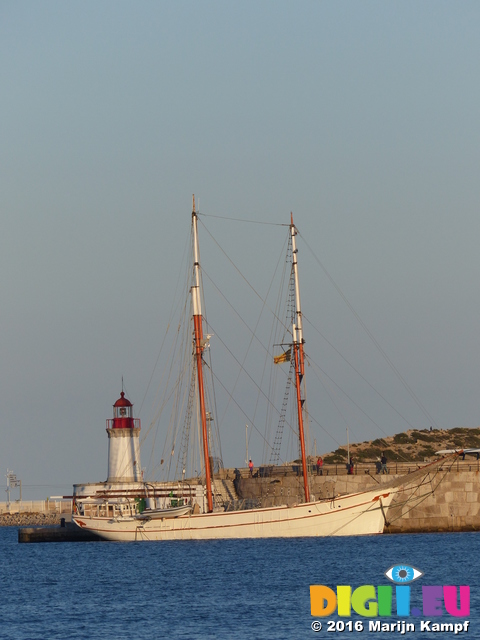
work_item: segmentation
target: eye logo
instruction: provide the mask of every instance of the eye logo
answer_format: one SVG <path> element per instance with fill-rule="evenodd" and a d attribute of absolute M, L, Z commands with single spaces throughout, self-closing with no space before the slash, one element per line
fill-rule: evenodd
<path fill-rule="evenodd" d="M 425 574 L 421 571 L 408 565 L 397 564 L 391 567 L 385 572 L 385 576 L 390 580 L 395 583 L 400 584 L 406 584 L 411 582 L 419 578 Z"/>

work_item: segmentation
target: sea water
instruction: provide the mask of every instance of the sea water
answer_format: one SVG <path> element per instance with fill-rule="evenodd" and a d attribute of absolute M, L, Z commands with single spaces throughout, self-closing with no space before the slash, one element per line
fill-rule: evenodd
<path fill-rule="evenodd" d="M 452 632 L 420 632 L 420 618 L 402 618 L 415 624 L 415 631 L 405 633 L 368 631 L 369 620 L 353 613 L 351 620 L 363 622 L 363 631 L 345 629 L 328 631 L 328 620 L 349 622 L 333 614 L 326 619 L 312 618 L 310 610 L 310 585 L 326 585 L 335 590 L 337 585 L 391 585 L 384 573 L 394 564 L 405 563 L 423 572 L 422 578 L 411 584 L 412 596 L 421 598 L 421 585 L 469 585 L 471 597 L 468 632 L 458 635 L 470 638 L 480 638 L 479 565 L 480 537 L 475 533 L 461 533 L 333 538 L 174 542 L 109 543 L 105 542 L 18 544 L 16 527 L 0 528 L 0 638 L 11 640 L 88 639 L 97 640 L 177 638 L 190 639 L 246 639 L 385 638 L 397 635 L 412 639 L 428 637 L 455 638 Z M 445 612 L 436 622 L 459 622 Z M 377 620 L 395 622 L 402 619 L 393 615 Z M 322 631 L 311 630 L 315 620 L 322 622 Z"/>

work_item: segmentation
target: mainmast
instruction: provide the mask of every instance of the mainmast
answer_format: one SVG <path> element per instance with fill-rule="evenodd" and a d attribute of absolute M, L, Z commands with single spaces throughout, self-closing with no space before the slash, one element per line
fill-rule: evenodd
<path fill-rule="evenodd" d="M 295 238 L 297 232 L 293 222 L 293 215 L 291 212 L 291 223 L 290 228 L 292 243 L 292 263 L 294 276 L 295 292 L 296 322 L 293 325 L 293 343 L 297 404 L 299 435 L 304 483 L 305 501 L 310 503 L 310 495 L 308 481 L 307 463 L 305 449 L 305 439 L 303 419 L 303 405 L 304 401 L 301 396 L 301 384 L 304 373 L 303 327 L 300 300 L 300 293 L 298 276 L 297 253 Z"/>
<path fill-rule="evenodd" d="M 195 210 L 195 198 L 193 195 L 192 216 L 194 263 L 194 283 L 192 287 L 193 316 L 194 324 L 195 353 L 199 396 L 200 409 L 205 470 L 208 512 L 213 512 L 213 500 L 212 493 L 211 472 L 209 454 L 207 421 L 205 401 L 205 396 L 203 376 L 203 363 L 202 354 L 205 347 L 205 342 L 203 337 L 201 299 L 200 278 L 200 271 L 198 241 L 197 228 L 197 214 Z"/>

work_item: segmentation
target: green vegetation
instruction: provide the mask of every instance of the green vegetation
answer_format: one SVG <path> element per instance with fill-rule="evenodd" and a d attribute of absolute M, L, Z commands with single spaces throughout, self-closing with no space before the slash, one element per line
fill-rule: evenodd
<path fill-rule="evenodd" d="M 414 437 L 415 437 L 419 440 L 430 442 L 435 442 L 439 439 L 434 435 L 431 435 L 428 431 L 427 433 L 416 431 L 414 433 Z"/>
<path fill-rule="evenodd" d="M 404 433 L 395 434 L 393 441 L 396 444 L 411 444 L 415 443 L 415 439 L 410 437 L 408 434 Z"/>
<path fill-rule="evenodd" d="M 330 454 L 332 455 L 327 455 L 323 457 L 325 465 L 326 464 L 334 464 L 345 463 L 346 461 L 346 457 L 345 459 L 340 456 L 334 455 L 336 454 Z"/>
<path fill-rule="evenodd" d="M 425 458 L 427 458 L 435 456 L 435 448 L 431 447 L 432 446 L 428 446 L 423 448 L 418 451 L 417 459 L 422 460 Z"/>
<path fill-rule="evenodd" d="M 398 452 L 394 451 L 390 449 L 386 449 L 384 452 L 387 459 L 387 465 L 389 461 L 390 462 L 400 462 L 405 461 L 405 456 L 402 455 Z"/>
<path fill-rule="evenodd" d="M 472 429 L 463 427 L 458 427 L 449 430 L 445 429 L 413 429 L 403 433 L 398 433 L 392 436 L 376 439 L 370 442 L 351 444 L 350 451 L 356 462 L 377 462 L 384 451 L 389 463 L 402 462 L 423 462 L 425 458 L 435 457 L 437 450 L 446 449 L 480 448 L 480 427 Z M 347 449 L 342 447 L 324 457 L 325 463 L 341 464 L 347 462 Z"/>
<path fill-rule="evenodd" d="M 382 454 L 383 450 L 375 447 L 369 447 L 365 449 L 356 452 L 356 456 L 358 460 L 370 460 L 380 458 Z"/>
<path fill-rule="evenodd" d="M 472 434 L 471 435 L 467 435 L 465 439 L 465 446 L 477 448 L 480 447 L 480 437 L 476 435 Z"/>

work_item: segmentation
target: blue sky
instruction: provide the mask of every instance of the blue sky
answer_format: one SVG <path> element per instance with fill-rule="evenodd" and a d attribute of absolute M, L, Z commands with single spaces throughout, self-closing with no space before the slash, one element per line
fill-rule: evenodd
<path fill-rule="evenodd" d="M 67 493 L 72 483 L 105 479 L 107 442 L 104 426 L 120 390 L 122 376 L 137 410 L 145 397 L 170 311 L 176 278 L 190 225 L 191 193 L 199 198 L 202 213 L 288 224 L 290 210 L 302 235 L 439 427 L 478 426 L 479 335 L 478 331 L 479 221 L 479 4 L 474 2 L 200 2 L 3 2 L 0 7 L 1 111 L 0 147 L 1 249 L 0 470 L 13 469 L 35 495 Z M 300 243 L 303 311 L 415 427 L 431 426 L 348 312 L 311 255 Z M 268 273 L 284 240 L 283 229 L 247 227 L 205 218 L 209 230 L 251 272 Z M 408 429 L 383 408 L 373 409 L 374 398 L 337 366 L 321 339 L 306 330 L 307 350 L 363 401 L 387 434 Z M 315 379 L 308 382 L 311 410 L 334 436 L 313 429 L 319 450 L 328 451 L 345 442 L 345 425 L 323 405 L 315 406 Z M 224 460 L 229 467 L 243 463 L 244 423 L 239 419 L 222 438 Z M 348 419 L 354 441 L 379 436 L 352 417 Z M 253 435 L 249 447 L 260 463 L 261 441 Z M 142 404 L 143 425 L 151 420 L 149 402 Z"/>

